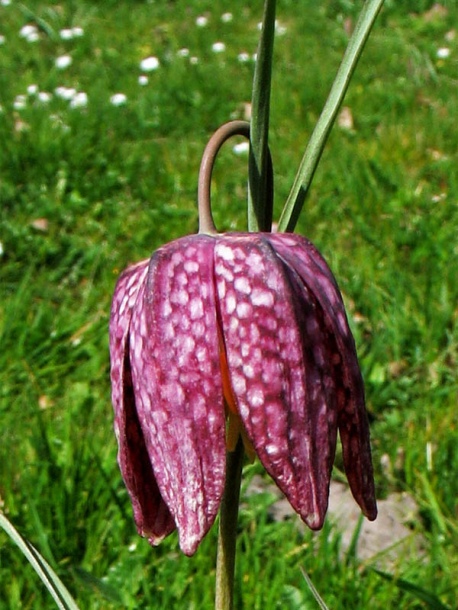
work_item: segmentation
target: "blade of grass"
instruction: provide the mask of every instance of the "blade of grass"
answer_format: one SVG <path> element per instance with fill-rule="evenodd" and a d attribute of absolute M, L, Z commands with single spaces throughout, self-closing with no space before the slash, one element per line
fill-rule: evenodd
<path fill-rule="evenodd" d="M 384 572 L 377 569 L 373 569 L 374 572 L 384 579 L 395 583 L 398 588 L 402 590 L 410 593 L 427 604 L 430 609 L 437 610 L 452 610 L 447 606 L 446 606 L 434 595 L 412 583 L 403 579 L 393 577 L 392 575 Z"/>
<path fill-rule="evenodd" d="M 54 599 L 58 607 L 62 610 L 78 610 L 78 607 L 65 586 L 51 567 L 33 546 L 33 545 L 21 536 L 4 514 L 0 512 L 0 525 L 22 552 L 34 569 Z"/>
<path fill-rule="evenodd" d="M 301 567 L 300 568 L 301 572 L 307 584 L 311 591 L 321 610 L 329 610 L 323 599 L 322 599 L 305 570 Z"/>
<path fill-rule="evenodd" d="M 272 64 L 272 60 L 275 30 L 275 20 L 276 0 L 266 0 L 264 10 L 261 34 L 258 49 L 253 83 L 250 136 L 249 179 L 248 224 L 249 231 L 270 231 L 272 219 L 272 198 L 273 194 L 269 192 L 270 188 L 268 173 L 268 139 Z"/>
<path fill-rule="evenodd" d="M 292 188 L 281 215 L 278 226 L 278 231 L 293 231 L 296 224 L 323 150 L 339 109 L 349 85 L 350 80 L 374 23 L 375 19 L 383 4 L 383 0 L 367 0 L 360 15 L 333 84 L 327 100 L 313 132 L 303 157 Z"/>

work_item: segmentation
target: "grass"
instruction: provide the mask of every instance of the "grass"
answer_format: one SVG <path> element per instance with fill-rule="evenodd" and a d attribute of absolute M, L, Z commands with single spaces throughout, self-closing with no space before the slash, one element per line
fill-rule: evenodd
<path fill-rule="evenodd" d="M 4 512 L 55 568 L 82 608 L 212 608 L 216 533 L 212 531 L 192 560 L 180 555 L 175 535 L 153 550 L 134 531 L 129 502 L 117 469 L 110 400 L 107 329 L 110 301 L 117 275 L 128 263 L 146 257 L 163 242 L 197 230 L 196 187 L 200 155 L 211 132 L 230 117 L 242 117 L 251 95 L 252 61 L 240 62 L 239 53 L 255 53 L 263 3 L 231 2 L 232 22 L 220 20 L 229 7 L 221 1 L 167 2 L 14 2 L 0 2 L 0 143 L 0 503 Z M 411 526 L 425 540 L 422 556 L 403 556 L 390 573 L 426 591 L 451 609 L 457 597 L 458 493 L 458 411 L 458 230 L 457 79 L 458 49 L 454 1 L 443 2 L 444 11 L 432 11 L 433 1 L 394 3 L 387 0 L 344 102 L 353 115 L 354 129 L 334 128 L 297 229 L 315 242 L 330 262 L 346 298 L 365 377 L 379 495 L 407 490 L 419 505 L 421 518 Z M 339 532 L 328 523 L 318 537 L 298 529 L 296 521 L 272 522 L 269 517 L 270 495 L 245 496 L 241 513 L 237 575 L 239 608 L 312 608 L 316 605 L 300 571 L 303 567 L 330 608 L 425 608 L 431 605 L 360 564 L 351 553 L 341 558 Z M 321 109 L 347 42 L 346 29 L 356 17 L 360 3 L 334 0 L 298 3 L 279 0 L 277 17 L 286 30 L 276 39 L 270 138 L 276 177 L 276 219 L 286 198 L 309 135 Z M 234 155 L 229 144 L 217 162 L 212 190 L 216 225 L 222 230 L 245 229 L 246 157 Z M 53 608 L 54 604 L 17 549 L 0 533 L 0 609 Z M 87 105 L 75 108 L 54 93 L 59 86 L 87 93 Z M 140 60 L 157 55 L 161 65 L 143 86 L 138 83 Z M 40 40 L 29 42 L 18 34 L 25 24 L 36 24 Z M 81 26 L 84 35 L 63 41 L 61 29 Z M 73 60 L 65 70 L 56 69 L 55 59 L 66 54 Z M 109 100 L 115 93 L 125 93 L 127 102 L 115 107 Z M 211 50 L 217 40 L 227 45 L 221 54 Z M 208 26 L 198 27 L 194 20 L 204 14 Z M 247 468 L 247 478 L 261 469 L 256 465 Z M 449 57 L 438 57 L 440 48 L 450 49 Z M 176 55 L 186 47 L 190 57 Z"/>

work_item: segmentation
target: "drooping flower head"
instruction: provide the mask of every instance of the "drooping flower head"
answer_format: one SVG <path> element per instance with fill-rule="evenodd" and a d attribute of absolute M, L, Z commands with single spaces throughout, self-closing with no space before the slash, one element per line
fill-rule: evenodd
<path fill-rule="evenodd" d="M 218 514 L 225 481 L 226 450 L 233 448 L 235 437 L 241 434 L 248 451 L 256 455 L 296 511 L 312 529 L 321 528 L 327 509 L 331 472 L 335 454 L 337 429 L 342 440 L 344 466 L 353 495 L 368 519 L 375 519 L 376 508 L 364 390 L 353 339 L 338 286 L 324 258 L 308 240 L 296 234 L 238 233 L 185 236 L 159 248 L 150 258 L 128 268 L 121 276 L 115 289 L 110 324 L 111 378 L 119 463 L 132 503 L 138 532 L 155 545 L 177 527 L 182 551 L 191 556 Z"/>

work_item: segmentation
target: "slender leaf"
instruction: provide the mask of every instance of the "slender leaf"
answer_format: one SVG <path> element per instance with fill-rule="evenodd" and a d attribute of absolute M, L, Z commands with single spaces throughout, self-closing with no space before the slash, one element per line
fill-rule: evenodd
<path fill-rule="evenodd" d="M 322 599 L 305 570 L 301 567 L 300 568 L 301 572 L 307 584 L 311 591 L 321 610 L 329 610 L 323 599 Z"/>
<path fill-rule="evenodd" d="M 276 0 L 266 0 L 265 3 L 261 34 L 257 52 L 257 58 L 253 82 L 252 103 L 252 113 L 250 135 L 249 182 L 248 225 L 250 231 L 269 231 L 271 227 L 272 213 L 272 197 L 269 173 L 268 142 L 272 64 L 273 49 L 275 32 L 275 18 Z"/>
<path fill-rule="evenodd" d="M 435 595 L 416 585 L 404 579 L 396 578 L 389 574 L 374 568 L 373 571 L 386 580 L 394 582 L 399 589 L 413 594 L 416 598 L 421 600 L 426 603 L 428 607 L 434 610 L 451 610 L 451 608 L 443 604 Z"/>
<path fill-rule="evenodd" d="M 292 188 L 279 220 L 278 231 L 293 231 L 296 224 L 316 169 L 328 137 L 348 87 L 351 78 L 377 15 L 383 4 L 383 0 L 367 0 L 360 15 L 331 89 L 330 93 L 307 146 Z"/>
<path fill-rule="evenodd" d="M 55 600 L 57 606 L 62 610 L 79 610 L 71 595 L 57 575 L 46 561 L 33 546 L 33 545 L 21 536 L 4 514 L 0 512 L 0 525 L 12 540 L 13 540 L 23 553 Z"/>

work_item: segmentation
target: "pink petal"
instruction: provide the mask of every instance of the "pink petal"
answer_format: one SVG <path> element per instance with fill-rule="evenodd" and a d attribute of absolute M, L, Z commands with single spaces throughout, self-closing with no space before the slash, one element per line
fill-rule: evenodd
<path fill-rule="evenodd" d="M 365 405 L 364 386 L 358 362 L 354 340 L 348 323 L 342 298 L 336 282 L 330 269 L 318 250 L 307 239 L 295 234 L 273 234 L 270 239 L 278 252 L 290 266 L 294 268 L 301 277 L 304 284 L 315 297 L 322 310 L 326 327 L 334 342 L 334 359 L 338 368 L 336 379 L 340 380 L 337 396 L 338 400 L 338 424 L 342 442 L 344 465 L 352 493 L 366 516 L 370 519 L 375 519 L 377 513 L 370 445 L 370 433 Z"/>
<path fill-rule="evenodd" d="M 130 343 L 132 373 L 138 410 L 148 449 L 161 493 L 173 516 L 179 532 L 180 545 L 184 553 L 191 555 L 211 526 L 219 509 L 225 479 L 225 423 L 213 275 L 213 251 L 215 239 L 198 235 L 180 239 L 161 248 L 153 255 L 149 268 L 145 295 L 134 311 Z"/>
<path fill-rule="evenodd" d="M 323 341 L 320 327 L 315 320 L 314 301 L 270 246 L 268 235 L 246 235 L 221 237 L 215 249 L 215 270 L 224 339 L 232 387 L 246 431 L 263 465 L 282 490 L 293 507 L 312 529 L 321 527 L 327 509 L 329 481 L 335 447 L 335 408 L 332 401 L 332 377 L 327 370 L 327 362 L 319 348 Z"/>
<path fill-rule="evenodd" d="M 129 334 L 132 312 L 145 281 L 149 261 L 142 261 L 126 270 L 120 277 L 117 284 L 112 304 L 110 322 L 110 342 L 112 397 L 115 414 L 115 430 L 118 441 L 118 462 L 133 505 L 134 517 L 138 531 L 143 536 L 147 536 L 152 544 L 157 544 L 174 529 L 175 525 L 167 508 L 161 497 L 151 465 L 138 419 L 132 384 L 128 347 Z"/>

